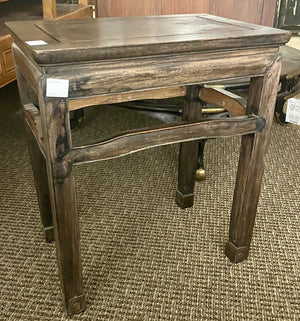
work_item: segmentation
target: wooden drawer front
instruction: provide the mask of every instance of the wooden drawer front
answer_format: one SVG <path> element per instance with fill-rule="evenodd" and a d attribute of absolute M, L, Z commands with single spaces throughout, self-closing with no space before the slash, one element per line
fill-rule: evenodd
<path fill-rule="evenodd" d="M 12 55 L 11 47 L 13 40 L 13 39 L 8 35 L 1 38 L 0 39 L 0 88 L 4 86 L 10 82 L 15 79 L 15 70 Z"/>
<path fill-rule="evenodd" d="M 8 51 L 3 52 L 3 59 L 5 67 L 5 69 L 6 73 L 7 73 L 13 69 L 14 69 L 14 64 L 12 55 L 12 51 L 11 48 L 7 50 Z"/>

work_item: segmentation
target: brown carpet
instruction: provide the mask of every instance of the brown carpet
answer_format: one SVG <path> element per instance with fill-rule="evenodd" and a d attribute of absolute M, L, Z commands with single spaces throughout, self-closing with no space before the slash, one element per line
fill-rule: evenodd
<path fill-rule="evenodd" d="M 43 237 L 35 191 L 15 84 L 0 89 L 0 304 L 0 320 L 10 321 L 14 320 L 116 320 L 183 320 L 300 320 L 300 196 L 300 127 L 293 125 L 283 127 L 274 123 L 252 246 L 249 259 L 237 265 L 231 264 L 222 251 L 227 240 L 230 211 L 239 147 L 239 138 L 208 141 L 205 158 L 208 175 L 206 182 L 197 183 L 195 205 L 192 209 L 181 210 L 174 204 L 178 146 L 168 146 L 145 151 L 113 160 L 82 165 L 75 168 L 83 261 L 84 288 L 88 301 L 88 308 L 86 312 L 71 318 L 67 317 L 62 307 L 54 244 L 46 244 Z M 73 135 L 77 143 L 99 131 L 103 137 L 112 129 L 152 124 L 156 121 L 134 112 L 114 107 L 98 107 L 88 111 L 82 128 Z M 98 126 L 100 117 L 105 126 Z"/>

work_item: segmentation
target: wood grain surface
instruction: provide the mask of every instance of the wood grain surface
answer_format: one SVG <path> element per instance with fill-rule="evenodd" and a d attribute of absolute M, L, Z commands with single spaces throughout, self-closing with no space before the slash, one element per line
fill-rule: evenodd
<path fill-rule="evenodd" d="M 149 0 L 145 1 L 135 0 L 97 0 L 97 9 L 98 17 L 112 17 L 133 16 L 156 15 L 195 13 L 205 13 L 222 16 L 228 18 L 259 24 L 270 26 L 273 26 L 273 23 L 275 14 L 276 0 L 223 0 L 225 1 L 217 0 Z"/>
<path fill-rule="evenodd" d="M 263 129 L 265 123 L 262 118 L 255 116 L 243 116 L 233 118 L 213 120 L 200 122 L 190 122 L 166 125 L 165 124 L 155 127 L 138 131 L 128 132 L 111 139 L 91 145 L 73 148 L 67 155 L 65 159 L 69 162 L 74 163 L 80 163 L 98 160 L 110 159 L 149 148 L 159 146 L 186 141 L 190 141 L 202 139 L 222 137 L 228 137 L 253 133 Z"/>
<path fill-rule="evenodd" d="M 227 49 L 232 48 L 255 47 L 259 45 L 275 47 L 284 43 L 290 38 L 290 32 L 246 23 L 203 14 L 201 15 L 180 15 L 122 18 L 107 18 L 70 21 L 71 20 L 51 21 L 9 22 L 7 24 L 14 38 L 18 38 L 21 47 L 25 49 L 38 62 L 43 64 L 118 58 L 153 54 L 167 54 L 177 52 Z M 39 46 L 30 46 L 24 42 L 30 40 L 43 40 L 48 44 Z"/>
<path fill-rule="evenodd" d="M 181 1 L 183 0 L 161 0 L 161 14 L 178 14 L 199 13 L 208 13 L 209 11 L 209 1 L 189 0 Z"/>
<path fill-rule="evenodd" d="M 72 168 L 74 164 L 114 158 L 149 148 L 181 142 L 180 157 L 179 182 L 176 200 L 181 207 L 191 206 L 193 202 L 193 191 L 199 139 L 243 136 L 237 180 L 232 209 L 230 235 L 226 253 L 232 261 L 238 262 L 247 258 L 251 239 L 263 170 L 263 163 L 273 114 L 281 63 L 278 47 L 290 38 L 289 32 L 206 15 L 172 15 L 151 17 L 114 18 L 80 21 L 46 21 L 42 22 L 8 23 L 15 42 L 13 49 L 23 105 L 32 104 L 26 111 L 28 130 L 28 141 L 31 146 L 32 160 L 36 167 L 36 175 L 43 175 L 41 180 L 36 179 L 40 199 L 46 195 L 51 202 L 51 211 L 42 215 L 45 226 L 53 224 L 59 272 L 64 304 L 69 315 L 84 311 L 86 307 L 83 285 L 78 219 L 74 178 Z M 74 109 L 94 103 L 121 101 L 126 100 L 184 95 L 183 121 L 171 124 L 129 131 L 109 139 L 85 146 L 73 147 L 70 125 L 70 106 Z M 208 120 L 200 120 L 202 105 L 198 95 L 202 85 L 219 80 L 244 78 L 251 78 L 250 93 L 246 116 Z M 236 98 L 216 90 L 204 89 L 201 98 L 223 105 L 233 104 L 232 113 L 238 115 L 244 113 L 244 108 Z M 48 78 L 68 80 L 68 94 L 48 95 Z M 43 145 L 40 149 L 36 123 L 34 93 L 37 97 L 41 123 Z M 48 44 L 41 46 L 30 46 L 28 40 L 44 40 Z M 44 187 L 48 181 L 49 193 Z M 46 161 L 40 161 L 44 155 Z"/>

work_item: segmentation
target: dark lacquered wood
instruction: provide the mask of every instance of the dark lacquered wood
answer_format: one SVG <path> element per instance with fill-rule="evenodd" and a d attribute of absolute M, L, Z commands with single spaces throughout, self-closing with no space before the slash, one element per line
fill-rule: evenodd
<path fill-rule="evenodd" d="M 288 32 L 205 15 L 181 15 L 177 16 L 103 19 L 87 21 L 8 23 L 15 41 L 13 48 L 15 62 L 20 72 L 18 79 L 26 78 L 28 88 L 20 90 L 33 93 L 26 98 L 25 116 L 36 144 L 45 155 L 59 270 L 64 304 L 69 315 L 85 310 L 78 222 L 73 171 L 73 164 L 117 157 L 147 148 L 181 142 L 178 190 L 176 200 L 183 208 L 193 203 L 193 191 L 199 139 L 244 135 L 232 212 L 231 226 L 227 254 L 234 261 L 240 261 L 247 256 L 252 233 L 263 167 L 263 161 L 276 93 L 280 64 L 277 47 L 291 37 Z M 138 130 L 125 133 L 106 141 L 74 148 L 71 141 L 69 110 L 96 103 L 126 101 L 132 99 L 146 99 L 157 96 L 161 98 L 185 96 L 183 122 Z M 220 80 L 245 77 L 253 78 L 252 82 L 247 117 L 202 121 L 199 97 L 199 85 Z M 69 79 L 69 92 L 66 98 L 46 97 L 46 83 L 48 78 Z M 211 91 L 207 98 L 222 104 L 235 103 L 231 109 L 236 116 L 244 110 L 233 98 L 226 99 Z M 28 46 L 26 40 L 45 40 L 49 45 L 41 46 Z M 39 113 L 34 106 L 33 95 L 38 95 Z M 267 120 L 267 132 L 263 129 Z"/>

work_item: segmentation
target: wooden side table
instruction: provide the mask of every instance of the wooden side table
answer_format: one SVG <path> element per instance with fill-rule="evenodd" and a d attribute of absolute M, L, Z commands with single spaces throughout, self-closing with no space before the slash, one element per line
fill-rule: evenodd
<path fill-rule="evenodd" d="M 281 59 L 277 49 L 291 37 L 288 32 L 203 14 L 124 18 L 107 18 L 94 20 L 11 22 L 7 24 L 15 41 L 13 50 L 21 99 L 23 105 L 30 150 L 42 220 L 48 242 L 55 239 L 60 277 L 64 302 L 68 314 L 79 313 L 85 309 L 79 239 L 79 231 L 72 166 L 76 164 L 113 158 L 148 148 L 167 144 L 180 143 L 178 186 L 176 201 L 182 208 L 193 205 L 193 191 L 199 139 L 225 137 L 242 135 L 240 158 L 232 209 L 229 238 L 226 248 L 226 254 L 234 263 L 247 259 L 253 229 L 264 165 L 264 157 L 273 114 L 281 66 Z M 88 146 L 72 147 L 69 119 L 69 112 L 89 105 L 104 104 L 150 98 L 157 99 L 184 96 L 183 117 L 182 122 L 137 130 Z M 206 121 L 201 120 L 201 86 L 220 79 L 251 77 L 250 91 L 246 116 Z"/>

